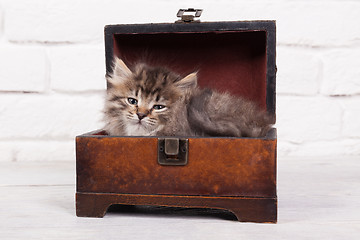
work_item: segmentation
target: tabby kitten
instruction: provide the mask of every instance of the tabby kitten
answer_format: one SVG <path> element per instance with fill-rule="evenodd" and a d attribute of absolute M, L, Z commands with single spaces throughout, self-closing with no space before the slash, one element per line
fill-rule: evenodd
<path fill-rule="evenodd" d="M 104 128 L 110 135 L 139 136 L 220 136 L 247 137 L 263 137 L 271 127 L 271 118 L 253 103 L 226 93 L 220 93 L 207 89 L 201 89 L 197 87 L 197 73 L 192 73 L 184 78 L 164 68 L 158 67 L 151 67 L 145 64 L 137 64 L 132 71 L 128 68 L 122 60 L 116 58 L 115 60 L 112 74 L 107 77 L 108 85 L 107 97 L 105 104 L 105 120 L 106 124 Z"/>

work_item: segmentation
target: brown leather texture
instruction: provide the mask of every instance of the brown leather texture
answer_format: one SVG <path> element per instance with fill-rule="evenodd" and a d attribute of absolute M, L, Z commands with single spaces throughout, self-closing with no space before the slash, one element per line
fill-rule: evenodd
<path fill-rule="evenodd" d="M 269 197 L 276 197 L 276 139 L 224 138 L 189 138 L 188 164 L 184 166 L 161 166 L 157 161 L 158 138 L 152 137 L 113 137 L 96 134 L 83 135 L 76 138 L 77 169 L 77 192 L 104 193 L 152 194 L 190 195 L 213 196 Z"/>

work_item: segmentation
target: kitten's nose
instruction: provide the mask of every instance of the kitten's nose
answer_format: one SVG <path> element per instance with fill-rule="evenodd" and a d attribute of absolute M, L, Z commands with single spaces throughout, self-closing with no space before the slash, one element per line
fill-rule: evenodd
<path fill-rule="evenodd" d="M 138 111 L 137 115 L 139 119 L 140 120 L 141 120 L 147 116 L 147 114 L 139 112 Z"/>

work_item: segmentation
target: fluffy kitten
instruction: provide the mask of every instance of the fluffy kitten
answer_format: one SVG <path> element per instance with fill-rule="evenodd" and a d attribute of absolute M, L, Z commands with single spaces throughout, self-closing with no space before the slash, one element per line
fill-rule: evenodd
<path fill-rule="evenodd" d="M 108 85 L 107 98 L 105 104 L 105 120 L 106 124 L 104 128 L 110 135 L 139 136 L 222 136 L 245 137 L 261 137 L 265 135 L 271 126 L 271 121 L 268 115 L 251 102 L 225 93 L 220 93 L 207 89 L 201 89 L 197 87 L 197 73 L 192 73 L 183 78 L 165 68 L 151 67 L 144 64 L 139 64 L 131 71 L 120 58 L 114 61 L 113 73 L 107 77 Z"/>

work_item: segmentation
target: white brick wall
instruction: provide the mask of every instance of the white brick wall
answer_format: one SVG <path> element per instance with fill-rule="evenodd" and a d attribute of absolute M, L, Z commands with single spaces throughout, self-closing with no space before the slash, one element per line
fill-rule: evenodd
<path fill-rule="evenodd" d="M 360 97 L 355 97 L 357 98 L 350 98 L 344 99 L 341 103 L 344 110 L 342 132 L 342 136 L 348 138 L 355 138 L 353 139 L 359 138 L 360 128 L 359 120 L 360 112 Z"/>
<path fill-rule="evenodd" d="M 48 78 L 47 74 L 49 69 L 47 65 L 46 56 L 44 48 L 29 46 L 18 46 L 11 44 L 3 44 L 0 48 L 0 65 L 2 70 L 0 72 L 0 89 L 4 91 L 19 91 L 40 92 L 44 92 L 46 89 Z"/>
<path fill-rule="evenodd" d="M 321 93 L 328 95 L 353 95 L 360 94 L 360 48 L 354 48 L 342 49 L 338 49 L 329 52 L 323 55 L 324 69 L 324 78 L 323 83 L 321 89 Z"/>
<path fill-rule="evenodd" d="M 342 116 L 342 110 L 339 103 L 334 99 L 330 99 L 326 97 L 318 96 L 313 97 L 291 96 L 278 96 L 277 101 L 277 121 L 279 137 L 281 140 L 285 140 L 295 144 L 301 144 L 313 141 L 335 141 L 340 138 L 341 134 Z"/>
<path fill-rule="evenodd" d="M 0 102 L 8 104 L 1 107 L 0 124 L 0 140 L 5 140 L 14 138 L 21 139 L 68 139 L 73 139 L 74 136 L 90 130 L 94 130 L 101 125 L 101 112 L 103 105 L 103 94 L 80 94 L 78 95 L 70 94 L 4 94 L 0 96 Z"/>
<path fill-rule="evenodd" d="M 78 46 L 66 46 L 54 47 L 49 50 L 49 59 L 51 63 L 51 72 L 50 76 L 51 80 L 51 88 L 56 91 L 81 91 L 106 90 L 106 83 L 104 69 L 105 71 L 105 56 L 103 47 L 80 45 Z"/>
<path fill-rule="evenodd" d="M 3 11 L 1 3 L 0 5 L 0 39 L 2 37 L 3 33 Z"/>
<path fill-rule="evenodd" d="M 309 1 L 305 0 L 243 1 L 227 0 L 223 1 L 207 0 L 194 0 L 172 1 L 163 0 L 145 1 L 127 0 L 123 1 L 109 0 L 98 1 L 92 0 L 0 0 L 0 161 L 49 161 L 74 160 L 74 136 L 103 127 L 101 120 L 105 83 L 105 65 L 103 39 L 103 28 L 105 24 L 126 23 L 173 22 L 178 9 L 190 7 L 203 8 L 202 21 L 244 20 L 277 19 L 277 64 L 278 68 L 277 85 L 277 106 L 278 156 L 312 156 L 316 157 L 331 155 L 360 155 L 360 41 L 360 2 L 355 0 Z"/>
<path fill-rule="evenodd" d="M 277 93 L 279 94 L 310 95 L 315 95 L 318 93 L 321 79 L 321 71 L 322 63 L 318 56 L 314 54 L 311 50 L 301 48 L 287 47 L 281 46 L 277 48 L 277 65 L 278 67 L 277 78 L 283 80 L 277 84 Z"/>

